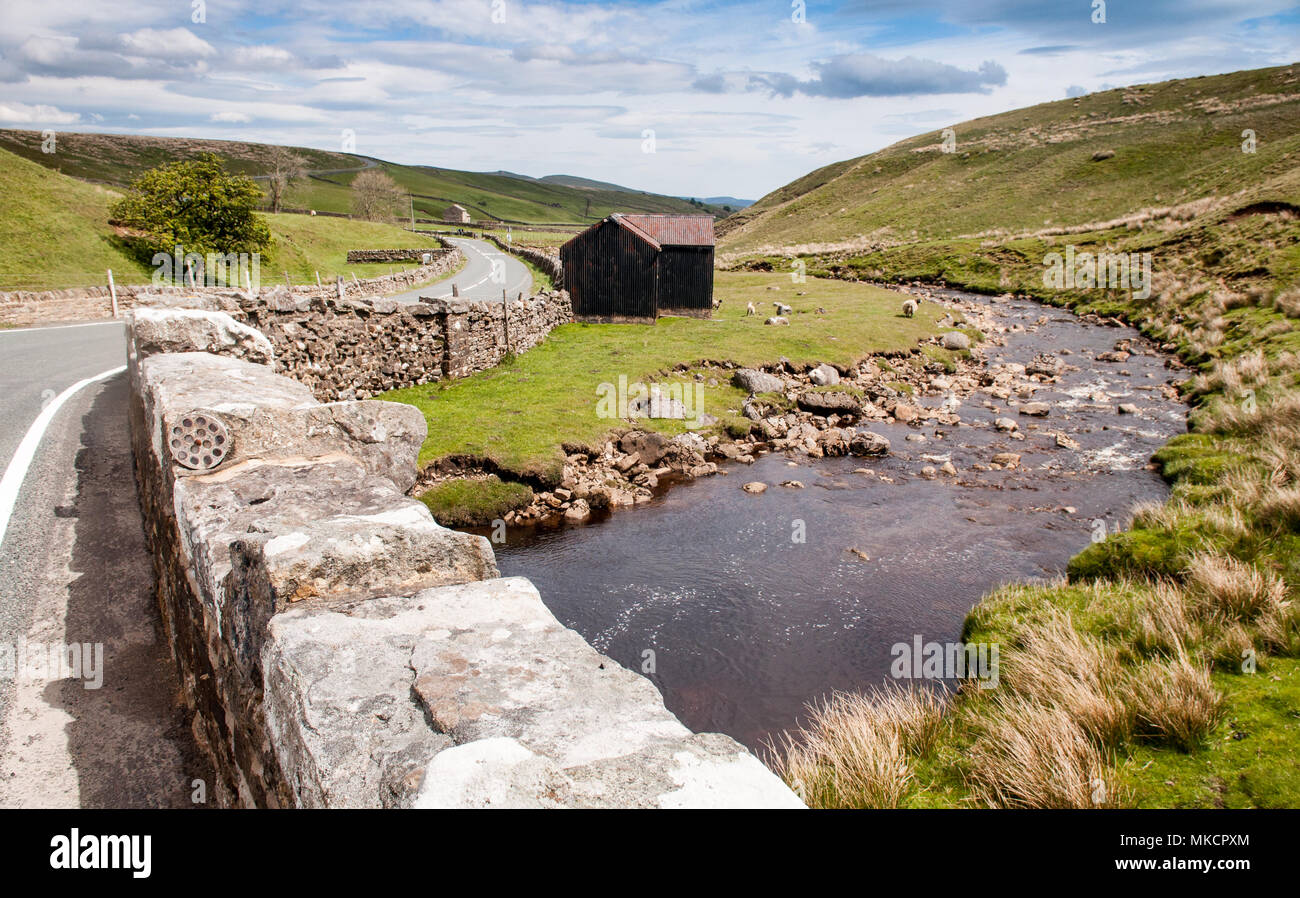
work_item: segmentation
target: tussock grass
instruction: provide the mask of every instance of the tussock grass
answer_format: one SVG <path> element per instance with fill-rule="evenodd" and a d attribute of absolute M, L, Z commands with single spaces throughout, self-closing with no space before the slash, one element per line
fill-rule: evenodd
<path fill-rule="evenodd" d="M 1199 554 L 1192 558 L 1187 575 L 1189 597 L 1199 606 L 1202 617 L 1217 617 L 1227 621 L 1252 621 L 1267 611 L 1276 607 L 1285 599 L 1285 584 L 1280 578 L 1263 573 L 1253 566 L 1231 557 Z"/>
<path fill-rule="evenodd" d="M 1000 693 L 991 699 L 978 736 L 971 750 L 967 780 L 975 798 L 990 806 L 1003 808 L 1076 809 L 1119 806 L 1122 802 L 1113 785 L 1115 781 L 1106 754 L 1068 709 L 1058 706 L 1046 706 L 1012 693 Z"/>
<path fill-rule="evenodd" d="M 809 707 L 807 724 L 793 734 L 787 733 L 771 750 L 773 767 L 811 808 L 897 808 L 911 786 L 914 777 L 910 758 L 928 751 L 943 725 L 941 697 L 930 690 L 889 688 L 865 693 L 838 693 Z"/>
<path fill-rule="evenodd" d="M 1222 719 L 1224 712 L 1223 696 L 1213 685 L 1207 667 L 1192 662 L 1185 653 L 1179 653 L 1176 658 L 1147 664 L 1132 678 L 1127 701 L 1133 709 L 1136 735 L 1157 739 L 1181 751 L 1191 751 L 1202 743 Z"/>
<path fill-rule="evenodd" d="M 1025 699 L 1066 712 L 1099 747 L 1112 747 L 1119 744 L 1131 729 L 1131 719 L 1117 688 L 1122 675 L 1114 651 L 1076 629 L 1069 615 L 1054 615 L 1044 622 L 1030 626 L 1023 634 L 1021 647 L 1004 662 L 1004 683 Z"/>
<path fill-rule="evenodd" d="M 1300 657 L 1300 606 L 1288 599 L 1271 608 L 1260 617 L 1257 623 L 1261 642 L 1265 649 L 1275 654 L 1288 657 Z"/>

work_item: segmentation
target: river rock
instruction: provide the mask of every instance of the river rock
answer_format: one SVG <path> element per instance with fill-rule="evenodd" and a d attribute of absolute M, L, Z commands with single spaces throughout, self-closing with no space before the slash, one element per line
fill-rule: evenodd
<path fill-rule="evenodd" d="M 959 331 L 951 331 L 943 334 L 942 339 L 942 344 L 943 348 L 954 351 L 967 350 L 971 347 L 971 342 L 970 337 Z"/>
<path fill-rule="evenodd" d="M 914 407 L 905 403 L 898 403 L 894 408 L 892 413 L 896 421 L 900 423 L 911 423 L 916 421 L 919 417 L 919 411 Z"/>
<path fill-rule="evenodd" d="M 1027 374 L 1053 377 L 1059 375 L 1065 365 L 1059 358 L 1047 353 L 1039 353 L 1026 368 Z"/>
<path fill-rule="evenodd" d="M 856 418 L 862 415 L 862 408 L 857 399 L 847 392 L 837 391 L 829 391 L 823 392 L 810 390 L 800 394 L 797 399 L 798 406 L 805 411 L 818 415 L 827 416 L 834 414 Z"/>
<path fill-rule="evenodd" d="M 767 485 L 764 482 L 755 481 L 745 483 L 742 487 L 743 491 L 753 494 L 761 494 L 767 489 Z"/>
<path fill-rule="evenodd" d="M 657 433 L 645 431 L 632 431 L 619 438 L 619 448 L 628 454 L 637 458 L 641 464 L 655 465 L 662 459 L 668 449 L 669 441 L 662 435 Z"/>
<path fill-rule="evenodd" d="M 809 378 L 812 383 L 818 386 L 829 386 L 838 384 L 840 381 L 840 376 L 837 370 L 833 367 L 826 364 L 822 364 L 813 369 L 809 373 Z"/>
<path fill-rule="evenodd" d="M 1029 402 L 1021 406 L 1019 410 L 1022 415 L 1038 417 L 1046 417 L 1050 412 L 1050 405 L 1044 402 Z"/>
<path fill-rule="evenodd" d="M 1000 465 L 1006 468 L 1013 468 L 1019 465 L 1021 455 L 1017 453 L 1005 452 L 994 454 L 992 461 L 996 464 Z"/>
<path fill-rule="evenodd" d="M 755 369 L 743 369 L 738 369 L 733 373 L 732 380 L 735 385 L 752 393 L 781 392 L 785 389 L 784 381 L 777 376 Z"/>
<path fill-rule="evenodd" d="M 585 520 L 590 516 L 591 510 L 588 502 L 582 499 L 575 499 L 564 514 L 565 519 L 574 522 L 580 522 Z"/>
<path fill-rule="evenodd" d="M 830 456 L 842 456 L 848 452 L 849 441 L 844 431 L 838 428 L 830 428 L 819 433 L 816 439 L 817 444 L 820 445 L 825 455 Z"/>
<path fill-rule="evenodd" d="M 1128 415 L 1137 415 L 1139 411 L 1137 406 L 1132 403 L 1122 403 L 1118 405 L 1118 413 Z"/>
<path fill-rule="evenodd" d="M 884 436 L 868 431 L 863 431 L 855 434 L 849 442 L 849 450 L 852 455 L 861 457 L 870 456 L 883 456 L 890 453 L 890 441 Z"/>

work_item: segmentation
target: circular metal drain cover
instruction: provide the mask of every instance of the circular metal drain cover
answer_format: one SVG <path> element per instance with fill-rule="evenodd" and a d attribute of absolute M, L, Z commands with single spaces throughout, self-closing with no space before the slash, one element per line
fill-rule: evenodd
<path fill-rule="evenodd" d="M 169 438 L 170 451 L 174 460 L 185 468 L 204 471 L 216 468 L 228 456 L 231 446 L 231 440 L 226 424 L 212 413 L 196 413 L 186 415 L 171 427 Z"/>

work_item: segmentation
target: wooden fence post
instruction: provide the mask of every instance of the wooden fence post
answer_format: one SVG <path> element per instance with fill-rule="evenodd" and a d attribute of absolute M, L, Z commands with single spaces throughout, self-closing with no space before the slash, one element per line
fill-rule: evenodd
<path fill-rule="evenodd" d="M 108 285 L 111 299 L 112 317 L 117 318 L 119 313 L 117 297 L 113 275 L 111 269 L 107 269 L 107 273 Z"/>

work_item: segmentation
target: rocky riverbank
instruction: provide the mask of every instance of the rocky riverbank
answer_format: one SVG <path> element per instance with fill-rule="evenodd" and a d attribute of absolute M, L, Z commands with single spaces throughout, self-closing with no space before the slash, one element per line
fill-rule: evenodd
<path fill-rule="evenodd" d="M 987 300 L 916 285 L 899 291 L 918 303 L 938 303 L 946 310 L 939 325 L 954 328 L 916 346 L 908 356 L 872 356 L 852 367 L 796 365 L 784 359 L 762 368 L 740 368 L 725 362 L 677 368 L 677 376 L 689 371 L 696 381 L 733 383 L 750 393 L 738 411 L 751 422 L 748 432 L 737 438 L 727 433 L 685 433 L 671 437 L 637 427 L 635 417 L 599 446 L 566 446 L 566 460 L 558 487 L 536 490 L 531 502 L 504 515 L 506 525 L 531 525 L 560 519 L 578 524 L 602 509 L 615 511 L 647 503 L 673 483 L 728 472 L 727 462 L 750 464 L 767 453 L 781 452 L 794 457 L 858 456 L 865 460 L 857 472 L 888 484 L 910 477 L 946 479 L 965 486 L 992 485 L 980 478 L 982 472 L 1025 471 L 1025 451 L 1067 454 L 1072 466 L 1097 468 L 1109 463 L 1104 453 L 1082 453 L 1073 421 L 1080 406 L 1142 418 L 1142 409 L 1134 401 L 1118 402 L 1103 383 L 1079 383 L 1078 372 L 1104 366 L 1112 379 L 1135 377 L 1127 363 L 1139 356 L 1144 363 L 1132 391 L 1157 391 L 1162 401 L 1176 398 L 1175 376 L 1156 383 L 1153 367 L 1179 368 L 1177 360 L 1159 360 L 1159 348 L 1140 338 L 1125 335 L 1105 351 L 1050 348 L 1023 362 L 1003 360 L 1000 351 L 1010 337 L 1032 334 L 1062 312 L 1044 309 L 1037 318 L 1025 320 L 1025 301 L 1011 295 Z M 474 464 L 445 462 L 426 470 L 415 490 L 418 494 L 450 479 L 488 477 L 490 472 Z M 659 417 L 686 417 L 680 405 L 670 400 L 647 410 Z M 973 451 L 958 454 L 943 450 L 956 442 Z M 872 462 L 892 455 L 887 472 Z M 1082 320 L 1094 324 L 1119 324 L 1093 316 Z M 760 492 L 767 484 L 745 483 L 750 492 Z"/>

